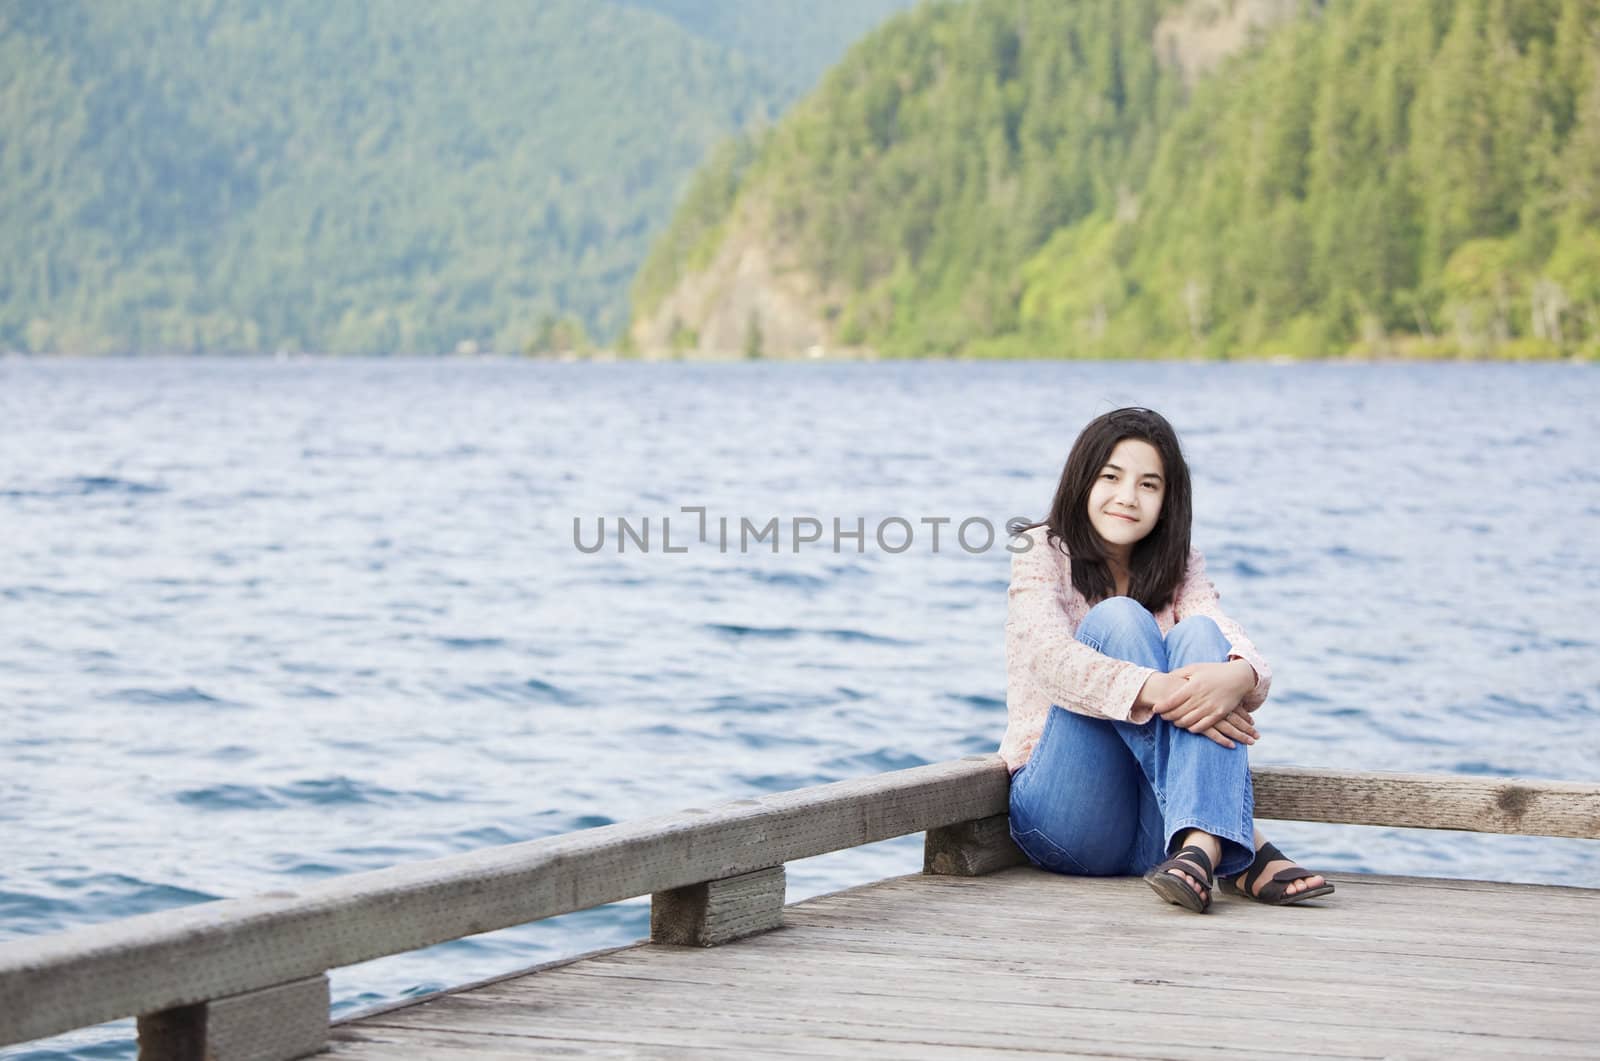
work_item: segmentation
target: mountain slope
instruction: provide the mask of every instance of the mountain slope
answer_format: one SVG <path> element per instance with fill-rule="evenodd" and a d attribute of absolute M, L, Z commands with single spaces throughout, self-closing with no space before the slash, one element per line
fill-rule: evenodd
<path fill-rule="evenodd" d="M 442 351 L 466 341 L 503 350 L 520 348 L 551 314 L 576 314 L 596 333 L 613 334 L 623 318 L 626 285 L 693 168 L 729 133 L 771 120 L 791 96 L 792 70 L 777 75 L 662 13 L 598 0 L 472 1 L 426 6 L 395 0 L 226 0 L 0 1 L 0 348 L 66 352 L 312 350 L 376 353 Z M 811 63 L 862 21 L 854 11 L 820 36 Z M 808 10 L 802 0 L 772 0 L 784 12 Z"/>
<path fill-rule="evenodd" d="M 934 6 L 894 21 L 859 44 L 817 92 L 766 137 L 707 166 L 635 281 L 632 338 L 648 354 L 675 349 L 725 355 L 759 344 L 766 354 L 861 343 L 887 355 L 1176 356 L 1378 353 L 1550 356 L 1594 350 L 1599 343 L 1600 91 L 1595 60 L 1600 5 L 1593 0 L 1332 0 L 1325 6 L 1268 0 L 1159 2 L 980 0 L 966 7 Z"/>
<path fill-rule="evenodd" d="M 1162 73 L 1151 43 L 1163 6 L 1161 0 L 1084 0 L 1070 5 L 1041 0 L 981 0 L 968 4 L 931 4 L 892 20 L 861 43 L 757 146 L 750 147 L 747 171 L 729 170 L 730 152 L 705 171 L 635 283 L 633 340 L 645 351 L 688 344 L 706 353 L 727 351 L 750 320 L 774 349 L 860 343 L 908 353 L 952 349 L 1015 325 L 1017 266 L 1055 230 L 1115 200 L 1126 174 L 1148 169 L 1158 126 L 1181 100 L 1181 81 Z"/>

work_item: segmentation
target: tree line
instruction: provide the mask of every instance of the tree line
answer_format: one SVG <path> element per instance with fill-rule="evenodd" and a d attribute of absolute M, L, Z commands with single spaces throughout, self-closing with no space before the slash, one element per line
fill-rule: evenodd
<path fill-rule="evenodd" d="M 766 134 L 723 149 L 703 171 L 634 283 L 636 316 L 712 255 L 741 204 L 760 203 L 775 242 L 817 278 L 838 340 L 901 356 L 1340 356 L 1594 357 L 1600 349 L 1600 4 L 1595 0 L 1329 0 L 1190 86 L 1155 52 L 1154 29 L 1171 6 L 1158 0 L 979 0 L 930 5 L 881 29 L 827 77 L 821 90 Z"/>

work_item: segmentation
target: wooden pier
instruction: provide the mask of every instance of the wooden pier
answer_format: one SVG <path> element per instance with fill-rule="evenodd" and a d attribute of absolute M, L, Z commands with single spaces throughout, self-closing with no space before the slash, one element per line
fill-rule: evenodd
<path fill-rule="evenodd" d="M 1204 918 L 1162 903 L 1137 878 L 1069 879 L 1026 866 L 978 878 L 908 876 L 788 906 L 783 929 L 712 949 L 646 943 L 409 1006 L 333 1028 L 331 1058 L 341 1061 L 411 1058 L 493 1061 L 534 1056 L 939 1058 L 964 1056 L 1165 1058 L 1597 1057 L 1600 1047 L 1600 891 L 1438 880 L 1332 875 L 1339 891 L 1323 903 L 1279 909 L 1220 897 Z"/>
<path fill-rule="evenodd" d="M 303 890 L 214 902 L 0 946 L 0 1046 L 137 1014 L 143 1058 L 155 1061 L 283 1061 L 320 1052 L 333 1059 L 424 1058 L 772 1056 L 1461 1057 L 1600 1057 L 1600 890 L 1336 874 L 1337 895 L 1297 907 L 1271 908 L 1221 894 L 1205 917 L 1160 903 L 1140 880 L 1064 878 L 1028 867 L 1006 834 L 1007 771 L 996 756 L 976 757 L 324 881 Z M 1257 817 L 1600 839 L 1600 784 L 1262 768 L 1255 771 Z M 326 969 L 644 894 L 652 895 L 652 940 L 329 1025 Z M 925 872 L 784 906 L 784 862 L 915 832 L 927 833 Z"/>

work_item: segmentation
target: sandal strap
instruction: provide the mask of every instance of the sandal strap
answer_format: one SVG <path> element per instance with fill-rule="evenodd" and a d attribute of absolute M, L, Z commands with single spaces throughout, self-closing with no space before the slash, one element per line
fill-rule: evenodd
<path fill-rule="evenodd" d="M 1234 880 L 1245 891 L 1254 895 L 1256 885 L 1265 871 L 1267 865 L 1274 861 L 1288 859 L 1274 844 L 1269 841 L 1258 848 L 1250 866 Z"/>
<path fill-rule="evenodd" d="M 1187 845 L 1176 852 L 1162 864 L 1162 872 L 1169 872 L 1173 869 L 1178 869 L 1192 876 L 1191 867 L 1196 866 L 1200 867 L 1204 874 L 1203 884 L 1209 891 L 1214 883 L 1214 867 L 1206 851 L 1197 845 Z"/>
<path fill-rule="evenodd" d="M 1259 895 L 1251 897 L 1270 904 L 1279 904 L 1286 901 L 1298 901 L 1302 898 L 1310 898 L 1333 890 L 1331 884 L 1315 889 L 1307 889 L 1296 896 L 1288 896 L 1287 890 L 1289 882 L 1300 877 L 1309 877 L 1319 875 L 1308 871 L 1300 871 L 1297 875 L 1282 879 L 1290 871 L 1283 871 L 1262 887 Z"/>
<path fill-rule="evenodd" d="M 1295 880 L 1308 878 L 1321 875 L 1298 865 L 1280 871 L 1273 876 L 1271 883 L 1287 884 Z"/>

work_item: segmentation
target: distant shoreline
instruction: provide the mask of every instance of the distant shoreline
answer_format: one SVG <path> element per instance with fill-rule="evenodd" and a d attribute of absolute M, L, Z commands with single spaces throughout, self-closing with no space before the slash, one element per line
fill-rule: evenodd
<path fill-rule="evenodd" d="M 385 354 L 260 353 L 154 353 L 118 354 L 32 353 L 9 351 L 0 354 L 0 364 L 19 361 L 60 362 L 113 362 L 156 361 L 317 363 L 334 362 L 368 363 L 388 361 L 470 363 L 589 364 L 757 364 L 902 363 L 925 362 L 949 363 L 1206 364 L 1266 364 L 1282 366 L 1304 364 L 1600 364 L 1600 354 L 1529 358 L 1519 357 L 1418 356 L 1357 354 L 1333 356 L 1244 355 L 1221 358 L 1170 356 L 1134 356 L 1123 358 L 1079 358 L 1036 355 L 979 356 L 966 354 L 905 357 L 830 352 L 818 358 L 804 355 L 759 357 L 687 355 L 650 357 L 605 351 L 582 355 L 552 356 L 485 352 L 470 355 L 405 353 Z"/>

